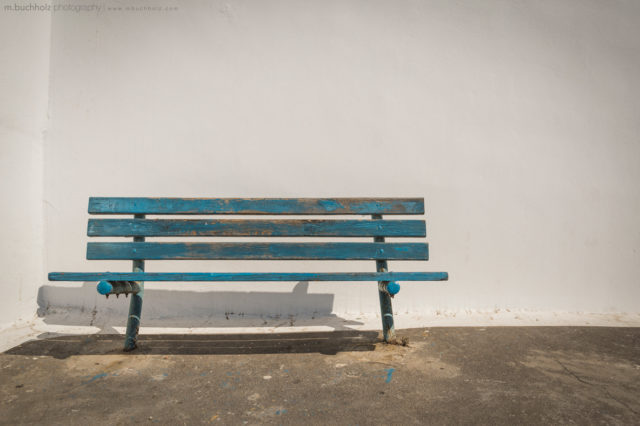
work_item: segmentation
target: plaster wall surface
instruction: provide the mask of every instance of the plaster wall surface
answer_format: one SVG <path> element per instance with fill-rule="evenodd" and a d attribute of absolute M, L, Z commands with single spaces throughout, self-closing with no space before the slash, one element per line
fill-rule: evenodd
<path fill-rule="evenodd" d="M 158 1 L 165 11 L 112 11 L 52 14 L 49 134 L 44 154 L 45 262 L 47 271 L 130 271 L 130 262 L 85 261 L 88 196 L 266 197 L 425 196 L 431 259 L 428 263 L 390 262 L 390 270 L 448 270 L 449 283 L 405 283 L 393 306 L 399 312 L 511 309 L 598 312 L 640 312 L 640 236 L 640 79 L 640 2 L 557 1 L 478 2 L 424 1 L 272 1 Z M 228 311 L 255 314 L 377 312 L 376 284 L 304 283 L 254 284 L 147 284 L 153 303 L 144 306 L 159 316 Z M 300 263 L 214 262 L 147 262 L 148 271 L 375 270 L 373 262 L 350 265 L 337 262 Z M 78 284 L 49 284 L 41 277 L 43 305 L 91 308 L 99 303 L 95 292 L 74 291 Z M 103 7 L 122 5 L 106 0 Z"/>
<path fill-rule="evenodd" d="M 47 117 L 48 74 L 50 39 L 50 20 L 48 15 L 22 14 L 0 10 L 0 196 L 3 200 L 0 215 L 2 222 L 0 252 L 0 328 L 16 321 L 32 319 L 35 315 L 38 290 L 44 283 L 43 247 L 43 147 Z"/>

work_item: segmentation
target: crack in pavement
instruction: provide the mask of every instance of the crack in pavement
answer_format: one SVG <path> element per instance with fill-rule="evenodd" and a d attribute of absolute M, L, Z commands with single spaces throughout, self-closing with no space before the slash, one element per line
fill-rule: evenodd
<path fill-rule="evenodd" d="M 554 359 L 564 370 L 567 373 L 573 377 L 580 382 L 587 385 L 596 387 L 600 390 L 602 390 L 607 397 L 615 401 L 621 405 L 625 407 L 635 415 L 639 415 L 640 413 L 636 411 L 630 406 L 626 402 L 622 401 L 615 397 L 610 393 L 605 385 L 600 385 L 593 383 L 587 381 L 581 378 L 575 373 L 572 371 L 560 361 L 555 358 Z"/>

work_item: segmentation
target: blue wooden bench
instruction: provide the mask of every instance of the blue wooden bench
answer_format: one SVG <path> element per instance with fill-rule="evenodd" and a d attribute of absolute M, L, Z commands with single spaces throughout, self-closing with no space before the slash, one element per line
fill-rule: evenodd
<path fill-rule="evenodd" d="M 125 351 L 135 350 L 140 320 L 145 281 L 224 281 L 228 282 L 267 281 L 377 281 L 382 320 L 384 341 L 395 342 L 391 298 L 400 290 L 397 281 L 436 281 L 449 279 L 447 272 L 387 272 L 387 260 L 428 260 L 428 244 L 424 242 L 384 242 L 387 237 L 420 238 L 427 237 L 424 220 L 383 220 L 382 215 L 424 215 L 424 200 L 420 198 L 340 198 L 328 199 L 306 198 L 285 199 L 155 198 L 116 198 L 92 197 L 89 201 L 89 215 L 133 215 L 133 218 L 112 218 L 88 219 L 88 237 L 132 237 L 134 242 L 88 242 L 86 256 L 87 260 L 133 260 L 133 272 L 106 272 L 86 273 L 56 272 L 48 274 L 51 281 L 99 281 L 98 292 L 105 295 L 132 294 L 125 341 Z M 145 272 L 145 260 L 375 260 L 377 272 L 321 273 L 162 273 Z M 372 242 L 146 242 L 149 237 L 329 237 L 373 237 Z M 147 219 L 146 215 L 259 215 L 272 216 L 295 215 L 327 216 L 334 215 L 369 215 L 372 220 L 264 219 Z"/>

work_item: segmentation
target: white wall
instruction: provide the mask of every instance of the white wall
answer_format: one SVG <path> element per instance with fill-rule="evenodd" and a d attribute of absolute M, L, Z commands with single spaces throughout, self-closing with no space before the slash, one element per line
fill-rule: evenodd
<path fill-rule="evenodd" d="M 558 1 L 327 1 L 159 1 L 180 10 L 163 12 L 56 13 L 52 23 L 50 136 L 45 151 L 46 270 L 51 271 L 130 270 L 130 263 L 84 261 L 88 196 L 285 196 L 425 196 L 431 257 L 429 264 L 392 262 L 392 269 L 447 270 L 452 278 L 446 283 L 406 283 L 394 303 L 397 311 L 513 309 L 640 312 L 640 225 L 640 78 L 640 2 Z M 310 284 L 309 293 L 333 294 L 333 312 L 377 312 L 375 284 Z M 149 285 L 153 288 L 201 291 L 291 291 L 293 284 Z M 231 262 L 178 265 L 183 270 L 242 270 L 246 266 Z M 83 305 L 92 303 L 46 284 L 52 302 Z M 152 296 L 168 305 L 159 315 L 188 312 L 198 296 L 170 311 L 172 291 Z M 265 307 L 254 303 L 252 313 L 287 313 L 297 309 L 284 302 Z M 251 270 L 285 270 L 289 264 L 250 265 Z M 345 268 L 344 264 L 294 266 L 311 270 Z M 177 265 L 148 262 L 148 271 L 171 270 Z M 359 264 L 360 270 L 373 270 L 373 264 Z"/>
<path fill-rule="evenodd" d="M 19 319 L 26 320 L 35 316 L 38 289 L 43 283 L 43 226 L 42 190 L 43 168 L 42 147 L 46 125 L 48 79 L 50 20 L 47 14 L 21 14 L 0 10 L 0 136 L 0 196 L 3 200 L 0 215 L 2 219 L 0 253 L 0 328 Z"/>

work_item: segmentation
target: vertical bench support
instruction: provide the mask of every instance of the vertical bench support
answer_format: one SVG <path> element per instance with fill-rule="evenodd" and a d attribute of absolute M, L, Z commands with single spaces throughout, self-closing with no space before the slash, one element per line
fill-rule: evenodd
<path fill-rule="evenodd" d="M 394 326 L 392 304 L 390 294 L 386 291 L 387 281 L 379 281 L 378 284 L 379 295 L 384 341 L 388 343 L 396 343 L 396 336 Z M 377 272 L 388 272 L 387 260 L 376 260 L 376 266 Z M 385 242 L 385 237 L 374 237 L 374 242 Z M 371 219 L 378 220 L 382 219 L 382 215 L 374 214 Z"/>
<path fill-rule="evenodd" d="M 138 346 L 136 345 L 140 323 L 142 304 L 144 292 L 144 282 L 139 281 L 137 283 L 140 289 L 139 293 L 132 294 L 131 298 L 127 323 L 124 351 L 132 351 Z M 145 268 L 145 264 L 144 260 L 133 260 L 133 272 L 144 272 Z M 145 242 L 145 237 L 133 237 L 134 242 Z M 140 219 L 145 219 L 145 214 L 135 214 L 133 218 Z"/>

